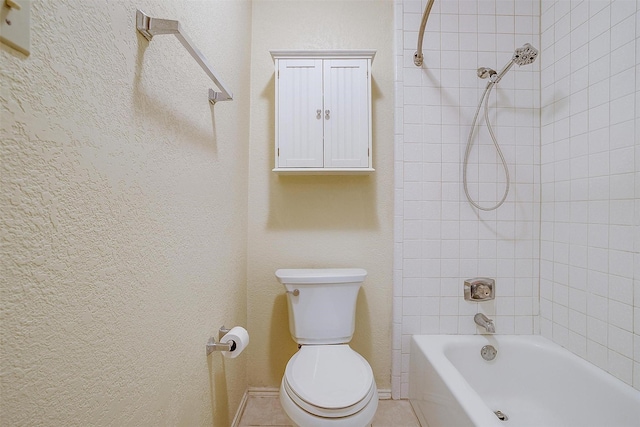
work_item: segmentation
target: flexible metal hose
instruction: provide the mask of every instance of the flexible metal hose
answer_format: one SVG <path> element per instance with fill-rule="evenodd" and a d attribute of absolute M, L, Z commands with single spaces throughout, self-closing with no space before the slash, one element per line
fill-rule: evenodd
<path fill-rule="evenodd" d="M 489 120 L 488 111 L 488 102 L 491 91 L 495 85 L 495 82 L 489 82 L 486 87 L 477 107 L 472 123 L 468 139 L 464 158 L 463 171 L 463 185 L 466 197 L 471 204 L 478 209 L 485 211 L 491 211 L 500 207 L 506 201 L 510 187 L 510 177 L 507 164 Z M 506 187 L 502 199 L 494 206 L 486 208 L 481 206 L 472 199 L 469 193 L 468 189 L 467 172 L 469 156 L 473 145 L 473 136 L 480 110 L 483 104 L 484 99 L 484 119 L 493 143 L 500 158 L 506 175 Z"/>

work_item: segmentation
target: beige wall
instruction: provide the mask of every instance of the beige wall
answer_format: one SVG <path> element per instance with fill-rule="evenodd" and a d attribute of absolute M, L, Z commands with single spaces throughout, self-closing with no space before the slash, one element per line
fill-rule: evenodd
<path fill-rule="evenodd" d="M 0 418 L 3 425 L 212 425 L 229 426 L 246 386 L 246 357 L 223 360 L 220 354 L 205 358 L 205 342 L 220 326 L 246 323 L 247 193 L 249 118 L 250 1 L 82 1 L 35 1 L 32 10 L 32 54 L 27 58 L 3 46 L 0 50 L 1 111 L 0 260 L 0 341 Z M 134 19 L 136 6 L 157 17 L 177 19 L 234 92 L 234 101 L 210 107 L 207 101 L 208 78 L 173 36 L 158 36 L 149 44 L 135 29 Z"/>
<path fill-rule="evenodd" d="M 279 268 L 326 267 L 361 267 L 370 272 L 358 300 L 356 327 L 352 347 L 370 361 L 379 389 L 390 389 L 391 352 L 390 345 L 391 328 L 393 157 L 393 2 L 389 1 L 253 1 L 251 76 L 251 128 L 249 194 L 248 321 L 252 336 L 248 370 L 250 387 L 278 387 L 287 362 L 297 348 L 289 335 L 285 295 L 273 274 Z M 373 83 L 373 149 L 375 173 L 368 176 L 278 176 L 270 171 L 274 166 L 274 68 L 269 49 L 377 49 L 372 69 Z"/>

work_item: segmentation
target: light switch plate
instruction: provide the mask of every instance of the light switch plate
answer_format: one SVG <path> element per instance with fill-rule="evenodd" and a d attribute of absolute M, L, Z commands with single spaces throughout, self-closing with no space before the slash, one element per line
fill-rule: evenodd
<path fill-rule="evenodd" d="M 13 2 L 19 5 L 21 9 L 12 8 L 8 7 L 5 0 L 0 0 L 0 42 L 4 43 L 12 48 L 17 50 L 26 55 L 30 55 L 30 16 L 31 0 L 13 0 Z"/>

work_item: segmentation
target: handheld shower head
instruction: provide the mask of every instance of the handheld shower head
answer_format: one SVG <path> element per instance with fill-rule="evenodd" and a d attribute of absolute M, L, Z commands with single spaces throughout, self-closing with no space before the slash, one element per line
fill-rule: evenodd
<path fill-rule="evenodd" d="M 538 53 L 538 50 L 528 43 L 526 43 L 521 47 L 516 49 L 512 58 L 505 66 L 497 75 L 490 76 L 491 81 L 494 83 L 498 83 L 502 78 L 510 69 L 514 64 L 518 64 L 519 66 L 526 65 L 533 63 L 537 57 Z"/>
<path fill-rule="evenodd" d="M 526 43 L 521 47 L 516 49 L 512 58 L 512 61 L 519 65 L 519 66 L 526 65 L 533 63 L 536 59 L 538 54 L 538 50 L 528 43 Z"/>

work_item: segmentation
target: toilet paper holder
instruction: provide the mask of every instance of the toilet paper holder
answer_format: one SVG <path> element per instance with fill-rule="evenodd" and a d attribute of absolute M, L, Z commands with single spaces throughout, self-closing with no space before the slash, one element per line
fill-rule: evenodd
<path fill-rule="evenodd" d="M 207 356 L 215 351 L 233 351 L 236 349 L 236 345 L 235 341 L 231 341 L 226 343 L 216 342 L 215 337 L 210 337 L 206 345 Z M 219 328 L 218 341 L 219 341 L 231 330 L 223 326 Z"/>

